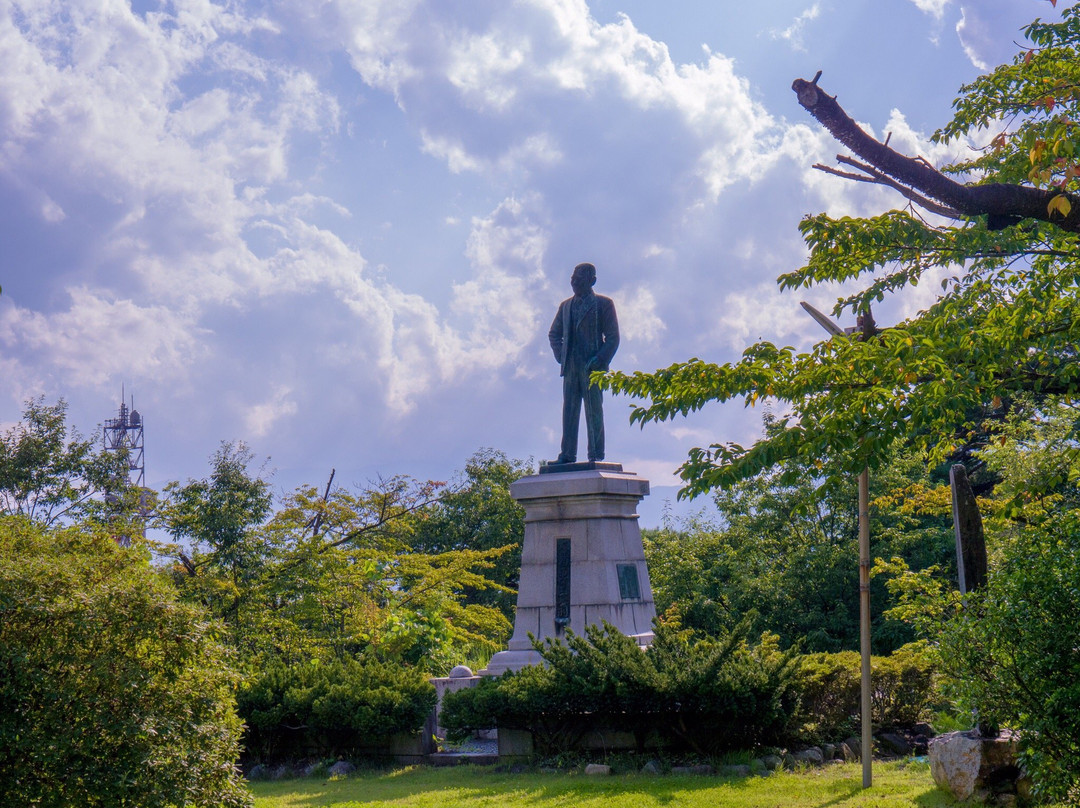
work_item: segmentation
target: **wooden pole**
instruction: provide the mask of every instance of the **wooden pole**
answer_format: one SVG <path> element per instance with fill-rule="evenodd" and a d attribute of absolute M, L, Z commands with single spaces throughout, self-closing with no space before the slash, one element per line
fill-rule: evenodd
<path fill-rule="evenodd" d="M 870 555 L 869 512 L 869 471 L 865 467 L 858 477 L 858 507 L 860 623 L 861 677 L 861 741 L 862 781 L 863 789 L 872 786 L 872 742 L 871 666 L 870 631 Z"/>
<path fill-rule="evenodd" d="M 863 789 L 872 786 L 872 742 L 871 667 L 870 634 L 870 587 L 869 582 L 870 560 L 869 509 L 869 469 L 864 467 L 858 478 L 859 593 L 860 611 L 861 691 L 860 697 L 861 723 L 861 756 L 863 775 Z M 845 330 L 806 302 L 800 302 L 801 306 L 829 333 L 835 336 L 846 334 Z M 858 321 L 863 339 L 867 339 L 877 329 L 868 310 Z"/>

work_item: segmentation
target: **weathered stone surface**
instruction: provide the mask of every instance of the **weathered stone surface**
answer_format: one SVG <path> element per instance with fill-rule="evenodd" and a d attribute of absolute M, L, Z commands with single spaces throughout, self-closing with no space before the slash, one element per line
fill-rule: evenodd
<path fill-rule="evenodd" d="M 795 752 L 793 756 L 798 764 L 812 766 L 819 766 L 823 764 L 824 760 L 824 756 L 822 750 L 817 747 L 812 747 Z"/>
<path fill-rule="evenodd" d="M 657 775 L 662 774 L 663 769 L 659 761 L 655 760 L 650 760 L 645 763 L 641 770 L 641 773 L 649 775 Z"/>
<path fill-rule="evenodd" d="M 932 777 L 937 785 L 950 793 L 958 800 L 965 800 L 975 795 L 988 792 L 990 788 L 1007 780 L 1014 782 L 1021 776 L 1017 763 L 1017 743 L 1014 735 L 1004 732 L 994 738 L 981 738 L 976 730 L 955 732 L 936 737 L 930 742 L 929 753 Z"/>
<path fill-rule="evenodd" d="M 779 756 L 774 754 L 770 754 L 762 757 L 761 759 L 765 767 L 770 771 L 774 771 L 780 768 L 783 763 L 783 759 Z"/>
<path fill-rule="evenodd" d="M 649 482 L 630 472 L 594 470 L 528 476 L 512 483 L 511 494 L 525 509 L 525 528 L 514 631 L 506 650 L 495 655 L 482 673 L 497 675 L 542 661 L 532 645 L 531 635 L 538 639 L 562 637 L 564 618 L 576 633 L 583 634 L 586 625 L 608 622 L 642 646 L 651 644 L 655 607 L 638 522 L 637 505 L 649 491 Z M 556 594 L 560 580 L 568 584 L 567 614 L 556 619 Z M 557 553 L 561 541 L 569 541 L 569 577 L 561 573 Z M 636 575 L 637 586 L 620 586 L 620 567 L 628 581 Z"/>
<path fill-rule="evenodd" d="M 584 774 L 592 776 L 606 776 L 611 774 L 611 768 L 609 765 L 601 764 L 587 764 L 584 770 Z"/>
<path fill-rule="evenodd" d="M 924 722 L 917 722 L 912 728 L 912 733 L 916 735 L 923 736 L 927 738 L 932 738 L 936 736 L 936 731 L 931 724 Z"/>
<path fill-rule="evenodd" d="M 826 761 L 833 759 L 836 755 L 837 747 L 833 744 L 825 743 L 820 746 L 823 756 Z"/>
<path fill-rule="evenodd" d="M 861 757 L 861 738 L 856 736 L 850 736 L 843 741 L 843 744 L 847 746 L 851 756 L 844 758 L 848 760 L 859 760 Z"/>
<path fill-rule="evenodd" d="M 257 781 L 270 779 L 272 772 L 271 768 L 263 764 L 256 764 L 248 773 L 246 778 L 250 781 Z"/>
<path fill-rule="evenodd" d="M 347 761 L 338 761 L 328 768 L 328 775 L 332 777 L 345 776 L 354 772 L 356 768 L 353 764 Z"/>
<path fill-rule="evenodd" d="M 288 779 L 292 777 L 293 773 L 290 767 L 286 765 L 282 765 L 275 768 L 271 773 L 271 779 L 278 780 Z"/>
<path fill-rule="evenodd" d="M 884 748 L 887 753 L 901 756 L 905 756 L 911 753 L 912 746 L 902 734 L 894 732 L 885 732 L 877 735 L 877 739 Z"/>
<path fill-rule="evenodd" d="M 720 775 L 726 777 L 734 777 L 743 778 L 751 776 L 752 770 L 750 765 L 742 764 L 730 764 L 722 766 L 719 770 Z"/>

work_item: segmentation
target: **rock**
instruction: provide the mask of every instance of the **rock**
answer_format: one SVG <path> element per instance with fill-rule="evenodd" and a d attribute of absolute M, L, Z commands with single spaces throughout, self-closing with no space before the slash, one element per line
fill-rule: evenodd
<path fill-rule="evenodd" d="M 846 757 L 845 760 L 859 760 L 861 757 L 861 738 L 857 736 L 853 736 L 846 738 L 842 743 L 847 746 L 851 754 L 850 758 Z"/>
<path fill-rule="evenodd" d="M 912 728 L 912 734 L 925 737 L 926 738 L 932 738 L 936 736 L 936 731 L 931 724 L 924 722 L 917 722 Z"/>
<path fill-rule="evenodd" d="M 785 752 L 782 757 L 782 767 L 788 770 L 792 770 L 797 767 L 798 763 L 794 756 L 789 753 Z"/>
<path fill-rule="evenodd" d="M 306 779 L 314 776 L 323 774 L 325 770 L 324 765 L 320 762 L 314 762 L 316 763 L 311 763 L 304 767 L 303 771 L 303 775 Z"/>
<path fill-rule="evenodd" d="M 270 779 L 272 772 L 270 768 L 262 764 L 256 764 L 248 773 L 246 778 L 250 781 L 257 781 Z"/>
<path fill-rule="evenodd" d="M 839 751 L 841 759 L 846 762 L 854 762 L 858 760 L 859 756 L 846 742 L 842 742 L 839 746 Z"/>
<path fill-rule="evenodd" d="M 990 788 L 1007 780 L 1014 784 L 1021 776 L 1017 758 L 1017 740 L 1013 734 L 1006 731 L 993 738 L 981 738 L 977 730 L 949 733 L 934 738 L 929 744 L 929 755 L 933 779 L 938 786 L 952 794 L 956 799 L 962 801 L 980 793 L 988 792 Z"/>
<path fill-rule="evenodd" d="M 822 750 L 816 746 L 798 751 L 793 755 L 797 763 L 808 766 L 819 766 L 823 764 L 824 760 L 824 756 Z"/>
<path fill-rule="evenodd" d="M 716 772 L 713 766 L 706 764 L 698 764 L 700 765 L 682 766 L 675 766 L 671 768 L 671 773 L 677 775 L 714 775 Z"/>
<path fill-rule="evenodd" d="M 470 678 L 474 676 L 474 672 L 468 667 L 464 665 L 457 665 L 450 672 L 448 678 L 455 679 Z"/>
<path fill-rule="evenodd" d="M 835 745 L 826 743 L 820 746 L 825 760 L 828 761 L 836 757 L 836 753 L 837 749 Z"/>
<path fill-rule="evenodd" d="M 282 765 L 275 768 L 271 773 L 271 779 L 276 781 L 278 780 L 289 779 L 293 773 L 288 765 Z"/>
<path fill-rule="evenodd" d="M 348 761 L 339 761 L 330 766 L 328 770 L 328 775 L 332 777 L 346 776 L 354 772 L 356 767 Z"/>
<path fill-rule="evenodd" d="M 783 764 L 783 760 L 780 756 L 773 754 L 762 756 L 762 761 L 765 767 L 770 771 L 774 771 L 780 768 Z"/>
<path fill-rule="evenodd" d="M 655 760 L 650 760 L 641 768 L 641 773 L 649 775 L 661 775 L 663 770 L 659 761 Z"/>
<path fill-rule="evenodd" d="M 729 777 L 745 778 L 751 776 L 752 770 L 750 765 L 742 764 L 729 764 L 721 767 L 718 773 L 722 776 Z"/>
<path fill-rule="evenodd" d="M 606 776 L 611 774 L 611 768 L 609 765 L 601 764 L 586 764 L 584 771 L 585 775 L 596 776 Z"/>
<path fill-rule="evenodd" d="M 905 737 L 899 733 L 895 732 L 883 732 L 878 735 L 877 739 L 888 753 L 899 756 L 905 756 L 911 753 L 911 745 Z"/>

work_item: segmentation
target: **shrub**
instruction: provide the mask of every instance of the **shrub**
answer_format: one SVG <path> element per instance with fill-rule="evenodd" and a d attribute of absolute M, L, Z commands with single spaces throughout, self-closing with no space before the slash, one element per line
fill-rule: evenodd
<path fill-rule="evenodd" d="M 238 697 L 238 708 L 248 727 L 245 743 L 249 752 L 258 757 L 267 759 L 313 755 L 345 755 L 376 746 L 396 733 L 420 728 L 436 704 L 435 690 L 421 673 L 396 665 L 346 658 L 324 662 L 315 660 L 299 664 L 272 663 L 245 684 Z"/>
<path fill-rule="evenodd" d="M 998 565 L 991 569 L 986 588 L 967 595 L 965 608 L 944 627 L 940 643 L 945 671 L 951 675 L 949 685 L 966 706 L 977 708 L 982 722 L 1019 728 L 1025 768 L 1031 773 L 1037 793 L 1048 800 L 1080 803 L 1080 652 L 1080 511 L 1069 510 L 1053 514 L 1042 524 L 1024 529 L 1004 548 Z"/>
<path fill-rule="evenodd" d="M 801 718 L 805 722 L 804 730 L 812 739 L 829 740 L 858 732 L 861 695 L 861 659 L 859 653 L 847 651 L 838 653 L 822 653 L 806 655 L 800 658 L 796 680 L 801 699 Z M 903 646 L 889 656 L 871 658 L 871 721 L 878 727 L 909 727 L 928 715 L 936 697 L 934 655 L 925 640 Z"/>
<path fill-rule="evenodd" d="M 56 806 L 245 806 L 252 802 L 235 765 L 240 729 L 231 692 L 236 679 L 226 652 L 199 609 L 176 602 L 174 591 L 152 571 L 144 552 L 120 547 L 108 535 L 78 529 L 48 530 L 17 517 L 0 517 L 0 804 Z"/>
<path fill-rule="evenodd" d="M 525 668 L 445 697 L 440 723 L 457 734 L 474 729 L 497 727 L 531 730 L 538 753 L 551 754 L 573 747 L 587 731 L 632 731 L 640 750 L 651 736 L 664 745 L 710 754 L 782 740 L 797 702 L 790 683 L 792 655 L 778 653 L 772 639 L 753 648 L 744 640 L 745 626 L 721 640 L 696 638 L 692 632 L 670 625 L 658 624 L 654 644 L 644 652 L 631 640 L 606 623 L 603 627 L 587 626 L 584 637 L 568 632 L 566 643 L 536 644 L 548 665 Z"/>

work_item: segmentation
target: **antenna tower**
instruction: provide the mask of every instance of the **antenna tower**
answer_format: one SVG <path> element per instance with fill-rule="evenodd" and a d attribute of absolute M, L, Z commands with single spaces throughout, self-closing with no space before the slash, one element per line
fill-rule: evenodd
<path fill-rule="evenodd" d="M 138 516 L 136 521 L 143 536 L 145 536 L 145 523 L 149 513 L 149 501 L 145 487 L 144 423 L 141 414 L 134 408 L 133 397 L 130 409 L 125 401 L 125 392 L 123 388 L 118 417 L 106 420 L 103 429 L 104 447 L 106 451 L 126 454 L 127 463 L 127 478 L 120 475 L 105 493 L 106 502 L 120 511 L 124 497 L 124 490 L 134 488 L 138 498 Z M 117 535 L 116 541 L 125 547 L 131 545 L 131 536 Z"/>
<path fill-rule="evenodd" d="M 122 387 L 122 398 L 117 419 L 106 419 L 104 427 L 104 447 L 107 451 L 126 452 L 128 460 L 128 475 L 127 484 L 135 486 L 140 489 L 145 486 L 144 449 L 144 431 L 142 415 L 134 408 L 133 399 L 130 410 L 124 399 L 124 392 Z"/>

